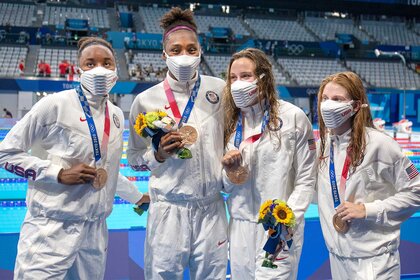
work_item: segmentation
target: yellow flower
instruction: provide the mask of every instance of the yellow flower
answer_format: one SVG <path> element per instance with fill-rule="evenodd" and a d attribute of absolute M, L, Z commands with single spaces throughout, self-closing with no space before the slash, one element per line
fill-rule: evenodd
<path fill-rule="evenodd" d="M 276 220 L 277 222 L 285 225 L 290 227 L 295 225 L 295 217 L 293 211 L 287 205 L 284 201 L 277 201 L 275 202 L 279 204 L 275 206 L 273 210 L 273 216 Z"/>
<path fill-rule="evenodd" d="M 142 136 L 144 128 L 148 127 L 147 126 L 145 118 L 145 116 L 141 113 L 137 116 L 136 121 L 134 127 L 135 130 L 138 135 Z"/>
<path fill-rule="evenodd" d="M 268 200 L 266 201 L 261 205 L 259 213 L 259 220 L 263 220 L 265 216 L 269 210 L 272 203 L 272 200 Z"/>
<path fill-rule="evenodd" d="M 162 119 L 162 118 L 167 116 L 167 113 L 159 110 L 157 112 L 160 119 Z"/>

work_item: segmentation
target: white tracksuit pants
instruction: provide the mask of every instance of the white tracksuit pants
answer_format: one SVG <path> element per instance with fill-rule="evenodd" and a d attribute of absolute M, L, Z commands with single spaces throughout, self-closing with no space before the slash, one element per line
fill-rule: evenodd
<path fill-rule="evenodd" d="M 267 232 L 265 232 L 263 226 L 260 224 L 243 220 L 233 219 L 231 217 L 229 230 L 230 248 L 230 254 L 231 272 L 232 280 L 252 280 L 257 279 L 266 280 L 273 279 L 277 280 L 284 279 L 291 280 L 296 279 L 298 270 L 297 264 L 299 263 L 302 245 L 300 240 L 299 235 L 295 236 L 291 250 L 286 252 L 281 252 L 276 258 L 275 263 L 278 267 L 274 269 L 261 266 L 265 256 L 265 252 L 262 248 L 267 240 Z"/>
<path fill-rule="evenodd" d="M 364 258 L 343 258 L 331 253 L 329 254 L 332 279 L 337 280 L 389 280 L 400 279 L 400 261 L 399 252 L 397 251 L 392 253 L 386 253 L 372 257 Z"/>
<path fill-rule="evenodd" d="M 145 279 L 149 280 L 166 279 L 170 280 L 183 279 L 184 268 L 189 267 L 190 279 L 203 280 L 207 279 L 211 280 L 226 279 L 227 253 L 227 219 L 223 199 L 218 195 L 217 200 L 199 204 L 195 202 L 183 203 L 160 201 L 151 203 L 149 210 L 147 233 L 145 245 Z"/>
<path fill-rule="evenodd" d="M 104 278 L 108 237 L 108 232 L 105 220 L 99 220 L 91 222 L 87 221 L 82 222 L 74 221 L 60 221 L 42 217 L 34 217 L 28 212 L 22 225 L 18 247 L 18 252 L 15 265 L 14 276 L 14 280 L 32 279 L 79 279 L 100 280 Z"/>

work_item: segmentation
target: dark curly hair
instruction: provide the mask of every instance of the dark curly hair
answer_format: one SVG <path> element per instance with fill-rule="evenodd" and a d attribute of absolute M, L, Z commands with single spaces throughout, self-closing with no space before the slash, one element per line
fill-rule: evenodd
<path fill-rule="evenodd" d="M 189 28 L 197 35 L 197 26 L 195 22 L 193 12 L 188 9 L 183 10 L 178 7 L 173 7 L 170 11 L 163 15 L 160 21 L 160 26 L 163 30 L 164 45 L 165 44 L 168 32 L 174 28 L 178 26 L 185 26 Z"/>

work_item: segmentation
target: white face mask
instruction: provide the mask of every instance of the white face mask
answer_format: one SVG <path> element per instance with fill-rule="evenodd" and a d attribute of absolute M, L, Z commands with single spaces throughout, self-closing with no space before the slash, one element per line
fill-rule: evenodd
<path fill-rule="evenodd" d="M 235 105 L 239 108 L 245 108 L 254 104 L 258 96 L 258 92 L 257 85 L 258 80 L 257 79 L 252 82 L 238 80 L 231 84 L 231 91 L 232 95 Z M 260 79 L 265 76 L 264 75 L 263 73 L 260 77 Z"/>
<path fill-rule="evenodd" d="M 326 127 L 330 129 L 335 129 L 341 126 L 342 124 L 356 113 L 354 110 L 352 105 L 354 102 L 353 100 L 348 102 L 341 102 L 330 100 L 325 101 L 321 102 L 321 113 Z"/>
<path fill-rule="evenodd" d="M 114 71 L 107 69 L 103 67 L 96 67 L 92 69 L 87 71 L 80 70 L 80 82 L 85 89 L 89 91 L 93 95 L 104 95 L 108 94 L 116 83 L 118 78 L 116 70 Z"/>
<path fill-rule="evenodd" d="M 256 100 L 258 95 L 257 88 L 257 80 L 256 80 L 252 82 L 236 80 L 231 86 L 231 91 L 232 95 L 235 105 L 239 108 L 245 108 L 255 103 Z"/>
<path fill-rule="evenodd" d="M 201 53 L 199 56 L 183 55 L 174 56 L 170 56 L 164 52 L 166 56 L 166 63 L 170 72 L 171 72 L 178 81 L 182 82 L 186 82 L 192 79 L 197 70 L 201 60 Z"/>

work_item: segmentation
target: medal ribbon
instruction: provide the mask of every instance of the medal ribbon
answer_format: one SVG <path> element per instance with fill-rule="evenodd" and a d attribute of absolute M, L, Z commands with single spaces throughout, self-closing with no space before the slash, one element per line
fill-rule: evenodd
<path fill-rule="evenodd" d="M 164 79 L 164 88 L 166 96 L 173 114 L 176 122 L 178 123 L 178 128 L 182 127 L 182 123 L 187 123 L 195 103 L 195 101 L 197 97 L 201 82 L 201 77 L 197 73 L 198 77 L 198 78 L 191 93 L 190 97 L 182 115 L 181 117 L 181 115 L 176 101 L 173 92 L 170 87 L 168 80 L 169 79 Z"/>
<path fill-rule="evenodd" d="M 339 189 L 337 188 L 337 184 L 335 171 L 334 158 L 334 152 L 333 141 L 331 141 L 330 144 L 330 158 L 329 173 L 332 195 L 334 204 L 334 208 L 336 208 L 341 204 L 340 199 L 340 192 L 343 196 L 344 195 L 346 182 L 348 178 L 348 174 L 351 161 L 350 158 L 349 153 L 350 152 L 346 151 L 346 156 L 342 171 Z"/>
<path fill-rule="evenodd" d="M 243 116 L 241 110 L 239 113 L 238 119 L 236 127 L 236 130 L 234 142 L 235 147 L 239 149 L 241 145 L 246 144 L 250 144 L 255 142 L 259 140 L 263 134 L 268 123 L 269 119 L 269 113 L 268 106 L 266 106 L 266 111 L 265 109 L 264 115 L 261 126 L 261 130 L 260 133 L 253 135 L 249 137 L 242 143 L 243 133 Z"/>
<path fill-rule="evenodd" d="M 102 140 L 103 153 L 101 157 L 101 151 L 99 143 L 99 139 L 96 128 L 86 96 L 83 93 L 80 85 L 75 89 L 78 94 L 79 100 L 85 115 L 88 126 L 91 136 L 94 154 L 95 159 L 95 163 L 99 165 L 101 164 L 102 160 L 106 158 L 107 146 L 108 146 L 110 131 L 110 120 L 108 106 L 106 101 L 105 106 L 105 113 L 104 132 Z"/>

